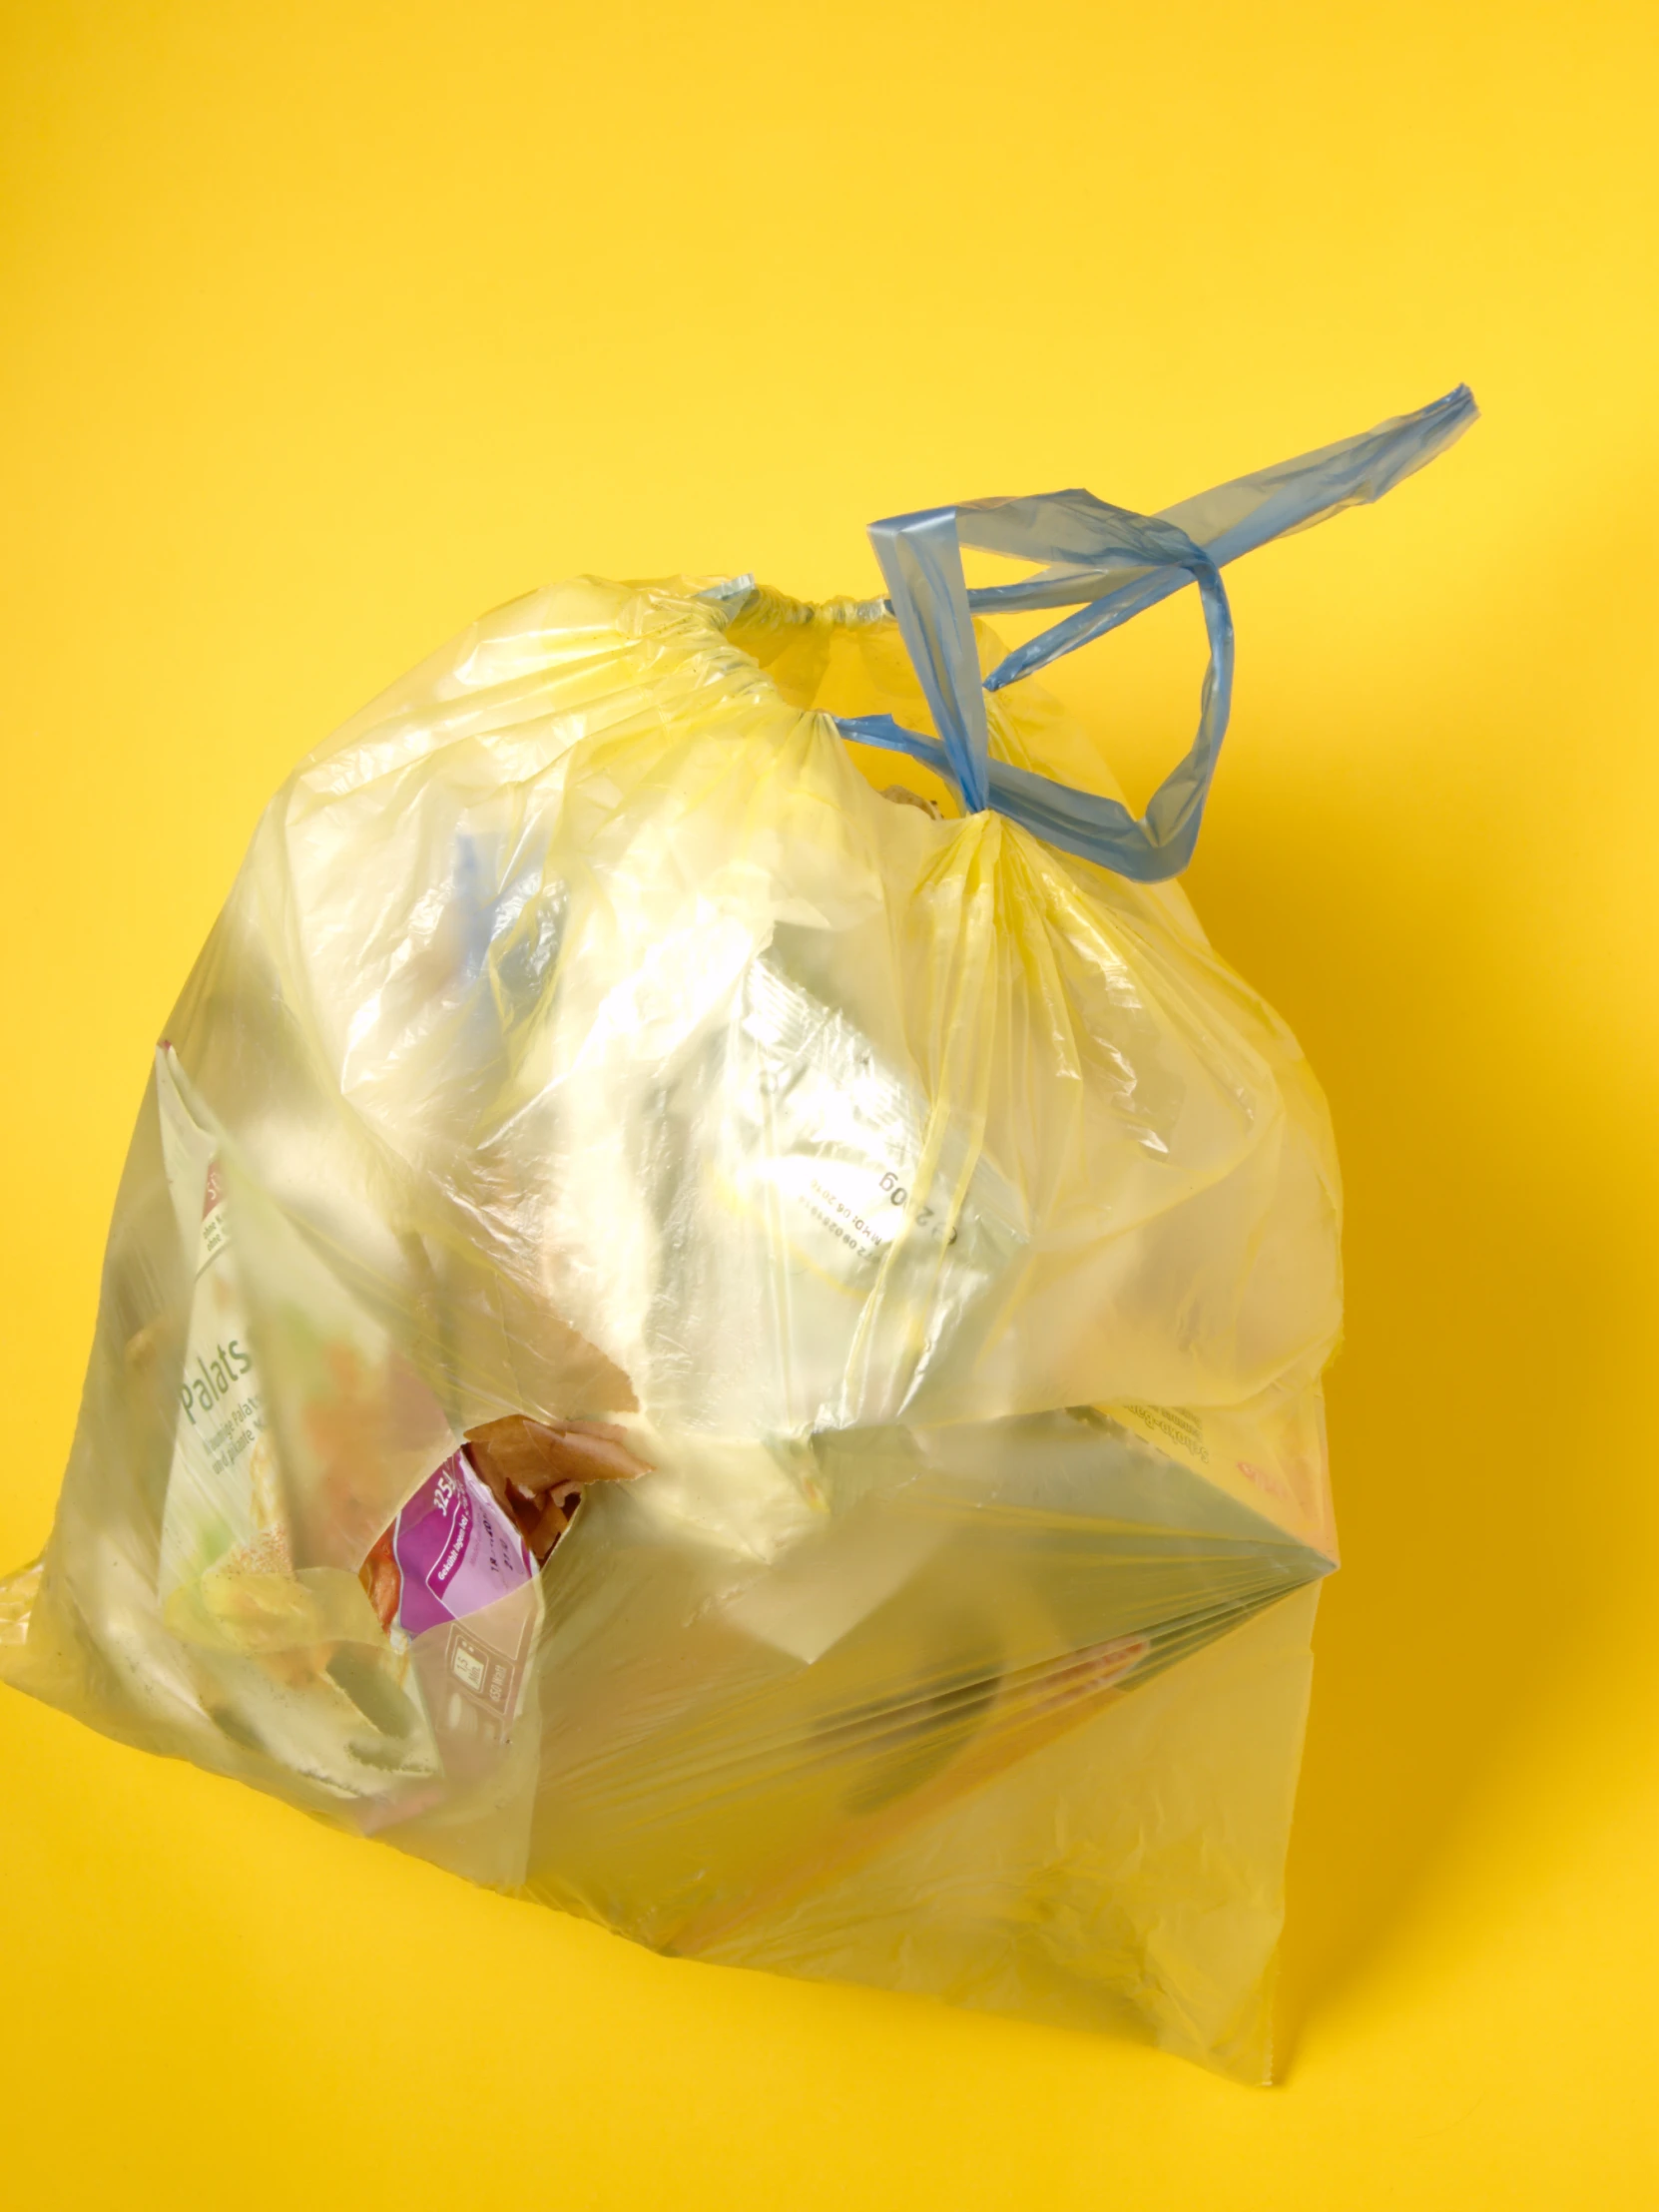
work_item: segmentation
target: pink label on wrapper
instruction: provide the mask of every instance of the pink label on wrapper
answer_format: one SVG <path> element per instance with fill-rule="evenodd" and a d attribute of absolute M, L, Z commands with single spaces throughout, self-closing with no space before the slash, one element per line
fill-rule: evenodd
<path fill-rule="evenodd" d="M 392 1548 L 401 1580 L 397 1620 L 410 1636 L 473 1614 L 533 1579 L 533 1558 L 506 1514 L 473 1470 L 463 1449 L 444 1461 L 401 1508 L 391 1530 Z"/>

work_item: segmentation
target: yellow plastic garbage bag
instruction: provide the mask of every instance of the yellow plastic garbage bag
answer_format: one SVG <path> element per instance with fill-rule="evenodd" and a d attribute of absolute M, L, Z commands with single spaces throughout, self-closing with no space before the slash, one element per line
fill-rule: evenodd
<path fill-rule="evenodd" d="M 1221 566 L 1269 537 L 1381 492 L 1459 433 L 1474 410 L 1465 394 L 1150 518 L 1072 493 L 935 510 L 875 526 L 887 597 L 809 608 L 742 580 L 561 584 L 481 620 L 304 761 L 276 799 L 160 1044 L 115 1209 L 86 1393 L 54 1530 L 41 1560 L 0 1586 L 0 1673 L 118 1737 L 257 1784 L 315 1814 L 682 1954 L 885 1984 L 1050 2021 L 1122 2028 L 1251 2079 L 1270 2067 L 1268 1995 L 1319 1580 L 1335 1562 L 1319 1381 L 1340 1329 L 1338 1173 L 1323 1098 L 1286 1026 L 1212 953 L 1172 875 L 1190 851 L 1228 711 L 1233 647 Z M 1027 679 L 1034 668 L 1191 581 L 1203 595 L 1213 657 L 1196 746 L 1138 822 L 1108 797 L 1086 740 Z M 967 590 L 963 543 L 1035 563 L 1020 583 Z M 985 611 L 1075 610 L 1004 657 Z"/>

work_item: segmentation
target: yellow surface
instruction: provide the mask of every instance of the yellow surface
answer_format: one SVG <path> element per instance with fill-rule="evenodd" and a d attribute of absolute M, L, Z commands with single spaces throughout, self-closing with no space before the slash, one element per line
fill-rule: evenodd
<path fill-rule="evenodd" d="M 151 1045 L 269 793 L 294 756 L 478 609 L 559 573 L 748 568 L 808 596 L 874 585 L 861 523 L 915 503 L 1074 482 L 1151 507 L 1472 381 L 1486 421 L 1393 498 L 1234 569 L 1240 703 L 1191 887 L 1215 939 L 1297 1026 L 1331 1093 L 1350 1186 L 1350 1344 L 1332 1380 L 1332 1433 L 1347 1562 L 1325 1605 L 1283 1980 L 1284 2086 L 1253 2094 L 1152 2053 L 871 1995 L 660 1961 L 584 1927 L 485 1895 L 191 1771 L 144 1760 L 12 1695 L 0 1701 L 0 2174 L 17 2205 L 1080 2206 L 1646 2206 L 1659 2190 L 1655 2120 L 1654 1371 L 1656 803 L 1654 15 L 1647 6 L 945 7 L 156 6 L 10 6 L 2 56 L 5 932 L 1 1561 L 20 1561 L 45 1536 L 91 1326 L 103 1231 Z M 1179 604 L 1067 671 L 1139 794 L 1186 738 L 1198 669 L 1196 611 Z"/>

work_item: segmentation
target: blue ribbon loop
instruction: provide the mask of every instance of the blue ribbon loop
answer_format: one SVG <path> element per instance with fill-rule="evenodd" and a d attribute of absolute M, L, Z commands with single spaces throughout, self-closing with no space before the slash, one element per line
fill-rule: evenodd
<path fill-rule="evenodd" d="M 967 812 L 995 809 L 1054 845 L 1140 881 L 1162 880 L 1182 870 L 1191 857 L 1231 708 L 1235 633 L 1220 567 L 1270 540 L 1380 497 L 1454 441 L 1478 416 L 1470 390 L 1463 385 L 1430 405 L 1347 440 L 1222 485 L 1150 517 L 1115 507 L 1078 488 L 1024 498 L 993 498 L 887 518 L 869 528 L 895 617 L 938 732 L 936 739 L 906 729 L 888 716 L 835 718 L 844 738 L 911 756 L 951 782 Z M 1139 820 L 1120 804 L 991 759 L 985 697 L 1122 624 L 1190 582 L 1199 588 L 1210 649 L 1198 730 L 1188 754 L 1162 783 Z M 1078 609 L 1014 650 L 981 682 L 972 615 L 1053 607 Z M 1035 574 L 1012 583 L 969 590 L 962 570 L 963 545 L 1041 563 Z"/>

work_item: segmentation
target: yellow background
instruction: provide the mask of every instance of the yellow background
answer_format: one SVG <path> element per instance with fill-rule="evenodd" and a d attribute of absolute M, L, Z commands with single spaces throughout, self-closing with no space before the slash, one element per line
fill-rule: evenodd
<path fill-rule="evenodd" d="M 106 1222 L 149 1051 L 266 798 L 297 754 L 476 611 L 559 574 L 746 569 L 805 594 L 874 586 L 861 524 L 912 504 L 1074 483 L 1146 508 L 1411 408 L 1467 376 L 1486 419 L 1394 497 L 1230 571 L 1240 635 L 1238 709 L 1191 886 L 1214 939 L 1296 1025 L 1330 1091 L 1350 1185 L 1350 1335 L 1330 1391 L 1346 1567 L 1325 1602 L 1282 1984 L 1283 2086 L 1251 2093 L 1149 2052 L 883 1997 L 658 1960 L 588 1928 L 480 1893 L 195 1772 L 143 1759 L 11 1694 L 0 1698 L 0 2190 L 17 2206 L 1096 2207 L 1644 2206 L 1655 2199 L 1654 1433 L 1657 377 L 1654 12 L 1650 5 L 905 5 L 160 3 L 8 8 L 0 96 L 4 635 L 1 1564 L 39 1548 L 69 1442 Z M 1191 594 L 1066 672 L 1138 796 L 1187 740 L 1201 656 Z"/>

